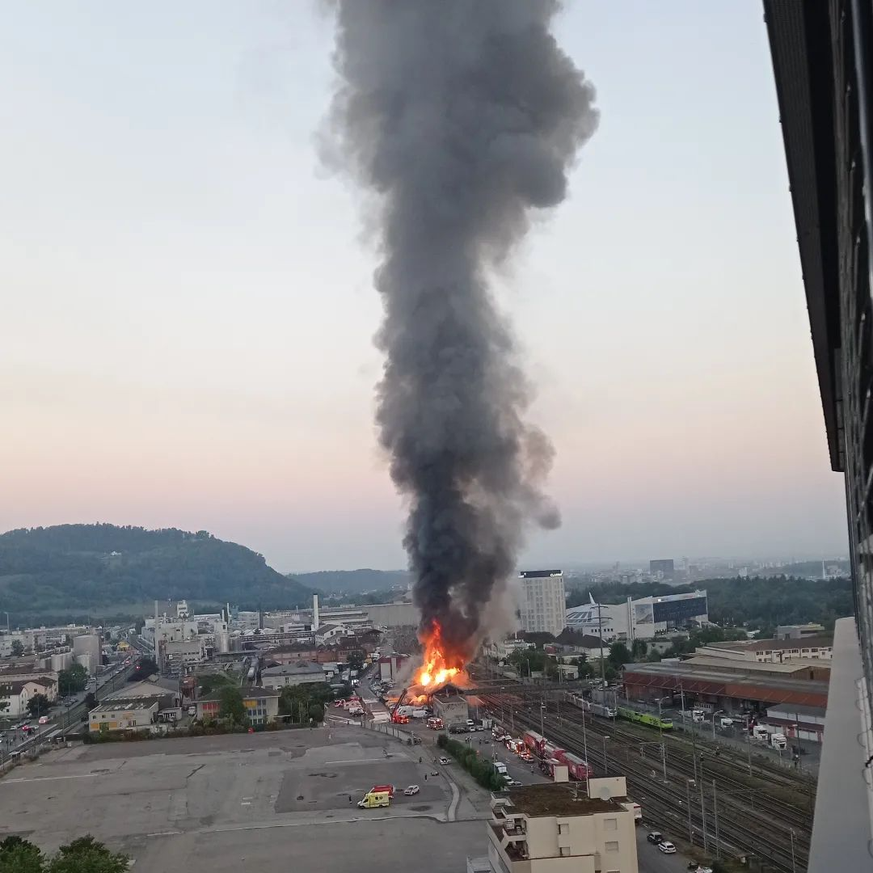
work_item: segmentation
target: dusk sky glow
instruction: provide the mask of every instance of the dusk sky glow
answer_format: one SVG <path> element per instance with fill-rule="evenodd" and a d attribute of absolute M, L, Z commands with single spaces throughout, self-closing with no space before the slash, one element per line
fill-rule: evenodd
<path fill-rule="evenodd" d="M 371 342 L 381 316 L 359 195 L 348 181 L 323 169 L 316 139 L 332 93 L 332 22 L 318 3 L 233 3 L 221 0 L 122 6 L 104 0 L 83 6 L 20 4 L 0 40 L 0 76 L 16 85 L 0 94 L 4 136 L 0 142 L 0 253 L 4 266 L 0 388 L 5 416 L 0 451 L 0 529 L 92 521 L 203 530 L 257 549 L 279 570 L 403 566 L 402 509 L 375 441 L 373 391 L 382 362 Z M 574 2 L 558 21 L 558 40 L 596 86 L 601 123 L 572 176 L 569 201 L 539 221 L 509 271 L 493 278 L 496 294 L 515 325 L 538 396 L 530 416 L 551 436 L 558 454 L 548 488 L 563 512 L 562 529 L 531 537 L 525 565 L 690 555 L 839 555 L 847 549 L 843 479 L 829 469 L 770 60 L 760 3 Z"/>

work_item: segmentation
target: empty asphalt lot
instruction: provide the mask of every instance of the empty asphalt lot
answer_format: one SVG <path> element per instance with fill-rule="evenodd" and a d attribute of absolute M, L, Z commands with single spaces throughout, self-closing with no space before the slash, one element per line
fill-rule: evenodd
<path fill-rule="evenodd" d="M 483 821 L 446 821 L 457 805 L 445 776 L 424 778 L 434 767 L 417 762 L 422 748 L 406 749 L 395 741 L 354 728 L 327 729 L 85 746 L 53 751 L 35 763 L 21 766 L 0 781 L 0 835 L 19 833 L 48 850 L 87 832 L 134 857 L 136 873 L 160 873 L 175 868 L 190 871 L 238 872 L 242 865 L 292 863 L 308 870 L 324 867 L 327 855 L 331 872 L 399 869 L 414 857 L 427 857 L 429 870 L 463 870 L 465 856 L 485 854 L 486 836 Z M 391 783 L 401 789 L 412 781 L 423 788 L 419 796 L 397 798 L 390 809 L 358 810 L 355 803 L 374 783 Z"/>

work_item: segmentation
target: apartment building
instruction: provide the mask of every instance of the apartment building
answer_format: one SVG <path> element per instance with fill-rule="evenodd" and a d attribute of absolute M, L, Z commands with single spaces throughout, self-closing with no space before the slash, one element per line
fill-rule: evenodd
<path fill-rule="evenodd" d="M 241 690 L 248 717 L 252 725 L 266 724 L 273 721 L 278 717 L 280 691 L 265 688 L 245 687 Z M 197 709 L 196 717 L 201 720 L 219 719 L 220 715 L 220 709 L 221 691 L 216 691 L 199 699 L 196 704 Z"/>
<path fill-rule="evenodd" d="M 563 573 L 559 570 L 535 570 L 522 572 L 520 576 L 520 589 L 519 602 L 520 622 L 523 630 L 531 632 L 546 632 L 558 636 L 566 625 L 566 600 Z"/>
<path fill-rule="evenodd" d="M 627 802 L 624 778 L 591 781 L 591 798 L 578 788 L 563 784 L 536 784 L 513 789 L 505 796 L 492 795 L 492 817 L 487 827 L 489 841 L 488 856 L 493 873 L 638 873 L 638 864 L 633 809 Z"/>

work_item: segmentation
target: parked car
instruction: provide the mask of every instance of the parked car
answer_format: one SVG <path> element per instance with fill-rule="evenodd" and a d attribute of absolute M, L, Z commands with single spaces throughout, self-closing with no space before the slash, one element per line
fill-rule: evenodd
<path fill-rule="evenodd" d="M 655 844 L 660 844 L 663 839 L 662 833 L 655 831 L 647 834 L 646 838 L 648 842 Z"/>
<path fill-rule="evenodd" d="M 419 793 L 420 789 L 419 785 L 410 785 L 403 791 L 404 795 L 409 796 L 413 796 Z"/>
<path fill-rule="evenodd" d="M 504 781 L 507 787 L 520 787 L 523 783 L 517 780 L 511 778 Z"/>
<path fill-rule="evenodd" d="M 671 842 L 667 841 L 663 841 L 658 844 L 658 848 L 662 853 L 669 854 L 673 854 L 677 852 L 675 845 Z"/>

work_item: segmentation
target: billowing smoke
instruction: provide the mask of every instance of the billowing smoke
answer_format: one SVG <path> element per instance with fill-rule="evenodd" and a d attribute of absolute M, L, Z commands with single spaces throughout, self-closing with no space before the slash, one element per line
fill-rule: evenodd
<path fill-rule="evenodd" d="M 414 600 L 422 608 L 422 638 L 429 639 L 437 622 L 447 651 L 455 660 L 472 654 L 483 633 L 483 608 L 512 572 L 527 522 L 557 527 L 559 513 L 540 488 L 554 456 L 548 438 L 523 420 L 532 394 L 519 367 L 513 335 L 489 291 L 489 269 L 506 258 L 529 228 L 529 210 L 556 206 L 567 194 L 567 173 L 578 150 L 597 128 L 594 89 L 556 42 L 549 28 L 560 4 L 551 0 L 337 0 L 336 69 L 341 79 L 329 120 L 352 173 L 374 194 L 381 262 L 374 281 L 384 303 L 384 321 L 376 341 L 387 357 L 377 396 L 381 443 L 390 455 L 392 478 L 410 505 L 405 544 L 414 578 Z"/>

